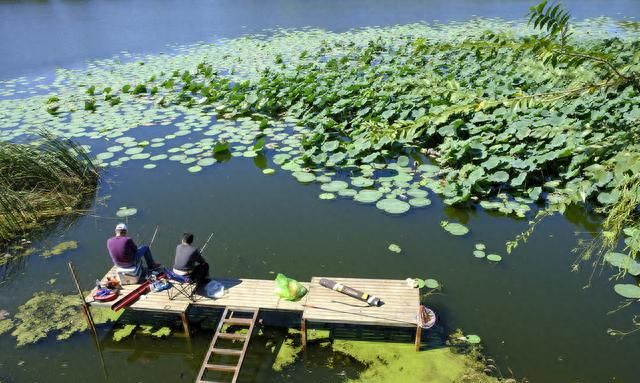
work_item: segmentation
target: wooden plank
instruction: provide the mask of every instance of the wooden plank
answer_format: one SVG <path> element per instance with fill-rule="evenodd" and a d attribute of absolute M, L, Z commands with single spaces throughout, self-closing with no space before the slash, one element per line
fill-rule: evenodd
<path fill-rule="evenodd" d="M 406 285 L 405 280 L 344 278 L 340 277 L 325 277 L 378 297 L 385 303 L 379 307 L 372 307 L 355 299 L 319 285 L 320 277 L 313 277 L 310 283 L 303 283 L 308 290 L 308 294 L 296 303 L 281 299 L 273 293 L 274 282 L 270 280 L 219 278 L 214 279 L 225 286 L 226 293 L 224 297 L 216 299 L 196 295 L 196 301 L 192 302 L 181 295 L 170 301 L 165 292 L 156 293 L 150 292 L 131 306 L 131 309 L 166 312 L 184 312 L 190 304 L 206 307 L 240 307 L 270 310 L 303 312 L 303 319 L 313 322 L 386 325 L 391 326 L 414 326 L 416 322 L 415 316 L 419 307 L 419 291 Z M 125 295 L 139 285 L 123 286 L 121 294 Z M 114 303 L 90 302 L 93 306 L 109 306 Z M 103 279 L 115 273 L 115 266 L 107 273 Z M 90 295 L 87 300 L 91 300 Z"/>
<path fill-rule="evenodd" d="M 308 296 L 303 314 L 303 319 L 312 322 L 338 323 L 411 327 L 416 326 L 416 314 L 419 307 L 419 291 L 407 285 L 405 281 L 399 280 L 386 280 L 327 277 L 326 278 L 378 297 L 385 303 L 380 307 L 372 307 L 363 302 L 320 285 L 320 277 L 313 277 L 311 282 Z"/>

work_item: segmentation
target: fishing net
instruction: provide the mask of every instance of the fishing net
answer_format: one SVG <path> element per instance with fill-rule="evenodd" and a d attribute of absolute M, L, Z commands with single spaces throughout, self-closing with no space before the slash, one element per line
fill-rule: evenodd
<path fill-rule="evenodd" d="M 296 301 L 302 298 L 307 293 L 307 289 L 299 282 L 293 279 L 289 278 L 284 275 L 279 273 L 275 280 L 276 286 L 275 291 L 278 296 L 283 299 L 291 301 Z"/>

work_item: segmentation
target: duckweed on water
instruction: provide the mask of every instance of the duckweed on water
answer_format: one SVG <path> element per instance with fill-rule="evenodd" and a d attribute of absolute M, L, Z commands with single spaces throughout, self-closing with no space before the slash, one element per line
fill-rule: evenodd
<path fill-rule="evenodd" d="M 40 254 L 44 257 L 49 257 L 55 255 L 59 255 L 69 250 L 73 250 L 78 248 L 78 244 L 77 241 L 66 241 L 56 245 L 52 248 L 44 251 Z"/>
<path fill-rule="evenodd" d="M 336 353 L 347 356 L 364 365 L 365 369 L 355 378 L 347 378 L 346 382 L 388 383 L 403 382 L 431 382 L 438 383 L 481 382 L 486 383 L 499 381 L 481 372 L 481 366 L 469 355 L 454 352 L 450 347 L 429 348 L 416 353 L 413 344 L 403 344 L 384 342 L 357 341 L 338 339 L 328 342 L 328 331 L 313 331 L 308 334 L 313 339 L 326 341 L 316 345 L 323 348 L 330 353 Z M 290 330 L 289 334 L 280 346 L 272 367 L 275 371 L 286 372 L 286 368 L 291 368 L 299 357 L 302 350 L 296 330 Z M 472 374 L 474 379 L 467 380 Z"/>
<path fill-rule="evenodd" d="M 76 295 L 65 295 L 55 292 L 38 292 L 24 304 L 20 306 L 12 321 L 13 329 L 11 335 L 15 337 L 18 347 L 37 342 L 51 334 L 55 334 L 57 340 L 65 340 L 75 333 L 87 330 L 86 322 L 79 308 L 81 299 Z M 109 309 L 92 308 L 92 313 L 96 324 L 101 324 L 117 320 L 121 313 L 116 313 Z"/>

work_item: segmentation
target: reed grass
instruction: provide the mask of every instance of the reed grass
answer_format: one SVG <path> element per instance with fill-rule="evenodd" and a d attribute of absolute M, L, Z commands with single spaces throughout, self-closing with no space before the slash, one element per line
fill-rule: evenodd
<path fill-rule="evenodd" d="M 25 144 L 6 142 L 0 142 L 0 243 L 5 242 L 30 230 L 47 224 L 54 218 L 79 211 L 79 207 L 95 192 L 99 177 L 98 169 L 84 149 L 70 140 L 57 137 L 46 131 L 40 131 L 38 139 L 31 143 Z"/>

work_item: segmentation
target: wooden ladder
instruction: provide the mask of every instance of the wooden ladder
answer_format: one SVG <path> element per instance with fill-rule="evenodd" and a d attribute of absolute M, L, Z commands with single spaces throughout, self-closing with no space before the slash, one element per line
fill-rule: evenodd
<path fill-rule="evenodd" d="M 236 382 L 246 353 L 251 335 L 258 316 L 259 308 L 230 308 L 226 307 L 222 315 L 198 375 L 196 383 L 223 383 L 204 379 L 204 377 L 207 371 L 215 371 L 233 373 L 231 383 Z M 237 365 L 215 364 L 210 363 L 211 358 L 216 355 L 233 356 L 238 356 Z M 243 342 L 243 346 L 241 349 L 221 348 L 216 347 L 216 343 L 221 339 L 228 340 L 235 340 Z M 240 334 L 222 332 L 225 325 L 247 327 L 247 334 Z M 238 317 L 233 315 L 236 314 L 243 314 L 247 317 Z"/>

